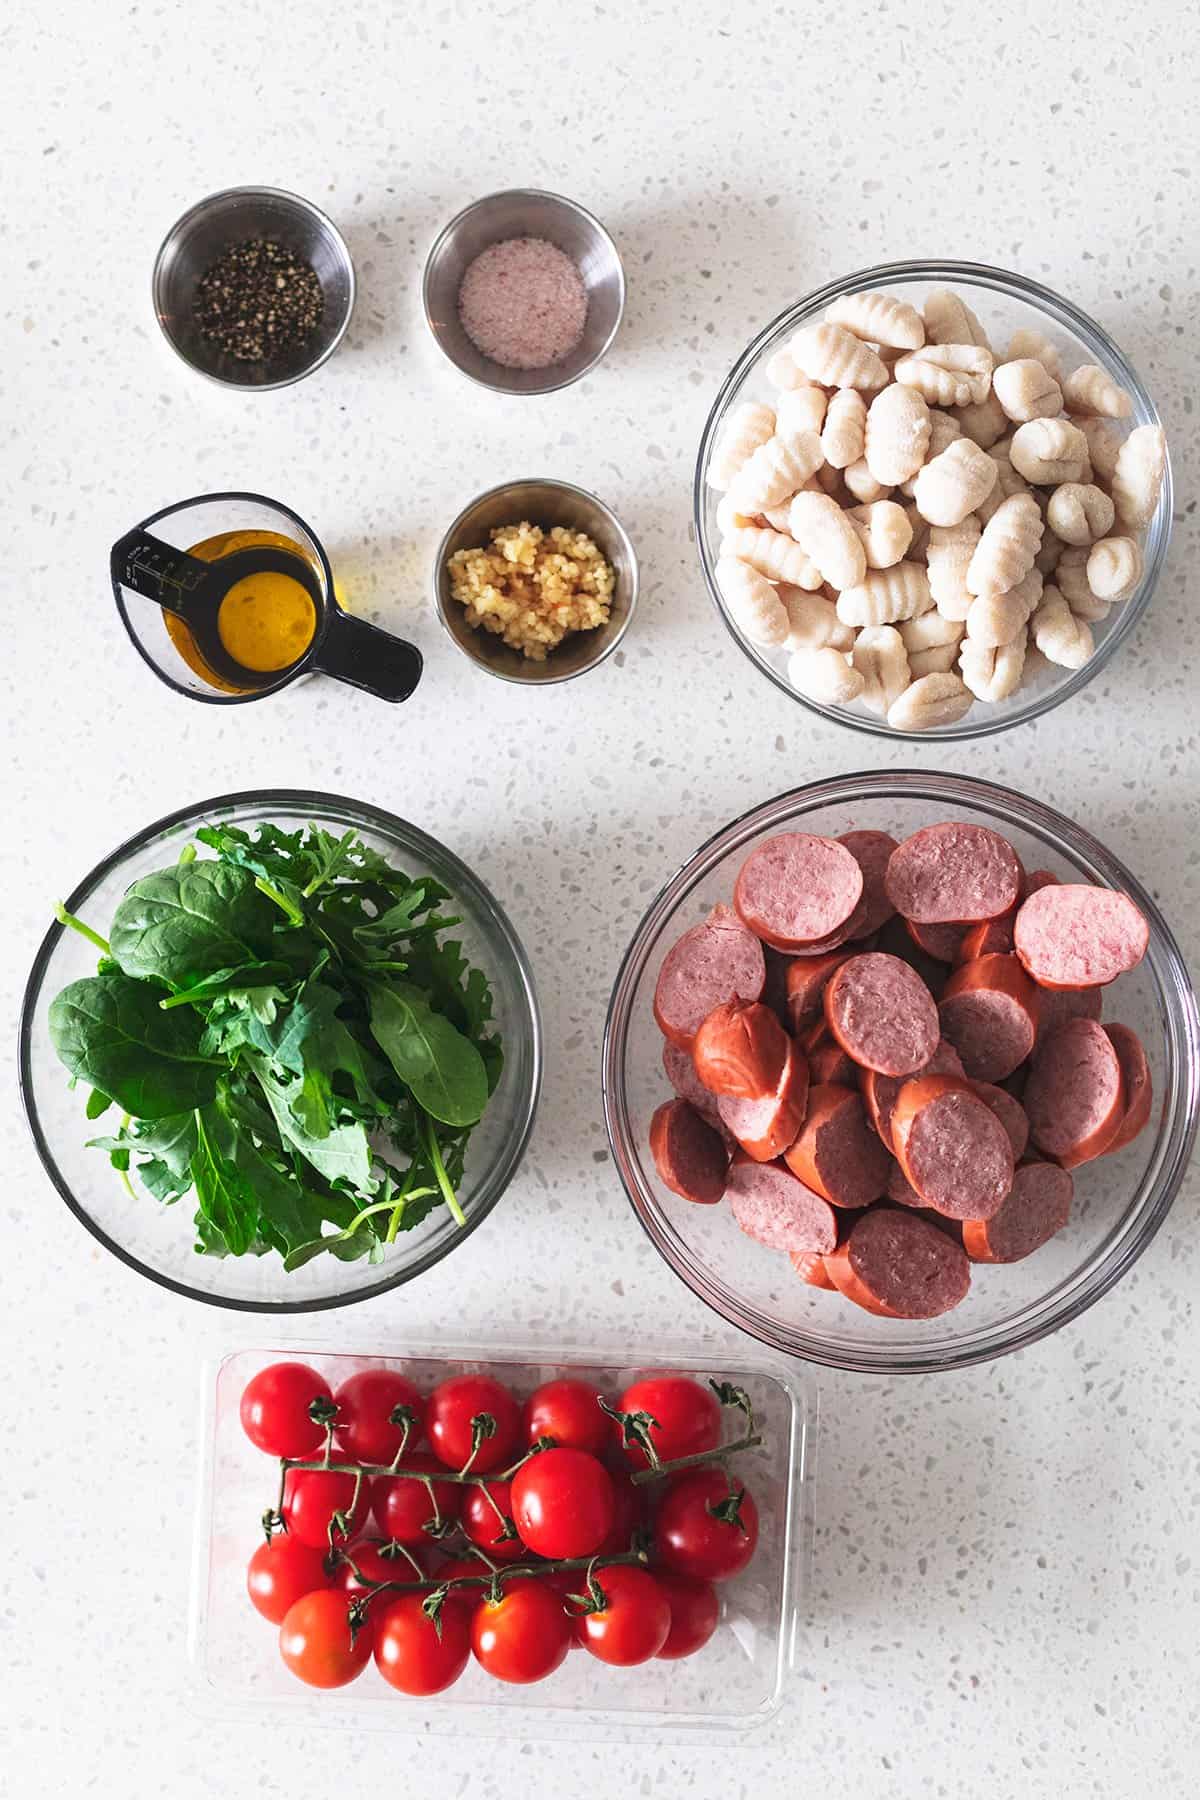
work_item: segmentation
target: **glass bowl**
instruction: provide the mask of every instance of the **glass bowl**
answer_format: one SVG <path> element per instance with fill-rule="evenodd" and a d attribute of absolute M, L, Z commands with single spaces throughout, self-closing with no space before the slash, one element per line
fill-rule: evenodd
<path fill-rule="evenodd" d="M 603 1057 L 604 1112 L 614 1160 L 635 1212 L 656 1248 L 688 1286 L 726 1320 L 780 1350 L 829 1366 L 884 1373 L 948 1369 L 975 1363 L 1021 1348 L 1077 1317 L 1126 1274 L 1162 1224 L 1186 1170 L 1200 1110 L 1200 1020 L 1193 988 L 1175 941 L 1145 887 L 1089 833 L 1048 806 L 979 779 L 915 771 L 848 774 L 785 793 L 738 818 L 706 842 L 662 890 L 641 921 L 617 975 L 607 1019 Z M 669 1192 L 658 1178 L 647 1146 L 651 1114 L 672 1092 L 661 1068 L 662 1040 L 650 1010 L 659 967 L 668 948 L 718 902 L 730 903 L 736 872 L 753 845 L 774 834 L 797 829 L 828 835 L 872 827 L 903 838 L 919 827 L 948 818 L 990 825 L 1010 839 L 1028 869 L 1048 868 L 1065 880 L 1094 882 L 1128 892 L 1149 921 L 1149 948 L 1140 968 L 1122 977 L 1106 996 L 1105 1017 L 1130 1024 L 1142 1037 L 1154 1076 L 1152 1120 L 1130 1147 L 1077 1170 L 1072 1218 L 1066 1229 L 1024 1262 L 975 1268 L 970 1293 L 957 1309 L 927 1322 L 873 1317 L 835 1293 L 806 1286 L 786 1259 L 743 1235 L 727 1206 L 692 1205 Z"/>
<path fill-rule="evenodd" d="M 1095 653 L 1081 669 L 1071 672 L 1036 658 L 1037 667 L 1010 698 L 992 705 L 977 701 L 961 722 L 918 732 L 899 731 L 859 706 L 829 706 L 802 695 L 786 678 L 787 647 L 765 648 L 751 643 L 735 625 L 714 580 L 720 536 L 715 517 L 720 496 L 706 481 L 714 443 L 729 409 L 744 400 L 770 400 L 774 391 L 764 373 L 766 363 L 801 326 L 822 319 L 825 308 L 840 296 L 881 288 L 921 308 L 930 291 L 946 286 L 959 290 L 978 315 L 994 344 L 1003 346 L 1017 327 L 1034 328 L 1052 341 L 1067 372 L 1085 361 L 1099 364 L 1130 394 L 1134 411 L 1122 428 L 1162 423 L 1153 402 L 1136 372 L 1100 325 L 1052 290 L 1016 274 L 971 262 L 897 262 L 873 267 L 829 283 L 780 314 L 751 341 L 723 383 L 710 412 L 700 443 L 694 489 L 695 528 L 701 564 L 711 597 L 734 640 L 762 673 L 787 695 L 828 720 L 886 738 L 924 742 L 979 738 L 1040 716 L 1081 691 L 1099 673 L 1134 630 L 1153 593 L 1166 554 L 1171 529 L 1173 494 L 1169 454 L 1157 510 L 1142 540 L 1144 572 L 1136 591 L 1093 627 Z"/>
<path fill-rule="evenodd" d="M 373 806 L 321 793 L 281 790 L 232 794 L 180 809 L 122 843 L 79 884 L 65 905 L 102 932 L 130 884 L 174 859 L 199 826 L 217 819 L 249 828 L 268 821 L 292 828 L 312 823 L 340 834 L 351 828 L 405 870 L 429 872 L 449 888 L 462 923 L 453 929 L 470 961 L 485 970 L 493 987 L 495 1018 L 505 1051 L 502 1077 L 470 1142 L 460 1199 L 468 1224 L 459 1228 L 443 1206 L 394 1242 L 380 1263 L 340 1262 L 327 1254 L 288 1274 L 277 1254 L 219 1258 L 196 1254 L 187 1199 L 164 1207 L 143 1190 L 129 1197 L 103 1151 L 86 1148 L 86 1139 L 105 1133 L 108 1122 L 86 1123 L 83 1088 L 74 1089 L 49 1040 L 48 1004 L 68 982 L 94 973 L 98 953 L 76 931 L 54 924 L 40 946 L 26 986 L 20 1023 L 19 1081 L 27 1119 L 45 1170 L 71 1211 L 104 1246 L 132 1268 L 178 1294 L 240 1311 L 278 1313 L 316 1311 L 374 1297 L 415 1278 L 447 1255 L 488 1216 L 516 1171 L 532 1129 L 542 1073 L 541 1025 L 529 962 L 509 920 L 479 878 L 446 848 L 409 823 Z"/>

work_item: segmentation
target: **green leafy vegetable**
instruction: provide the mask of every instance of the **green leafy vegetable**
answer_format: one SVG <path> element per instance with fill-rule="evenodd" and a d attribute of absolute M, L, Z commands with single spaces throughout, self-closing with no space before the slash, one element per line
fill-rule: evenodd
<path fill-rule="evenodd" d="M 127 975 L 145 980 L 158 980 L 181 990 L 219 971 L 228 976 L 231 971 L 260 964 L 270 954 L 279 916 L 246 870 L 211 861 L 195 861 L 158 871 L 136 882 L 117 907 L 110 935 L 111 953 Z"/>
<path fill-rule="evenodd" d="M 448 1019 L 433 1010 L 421 992 L 410 984 L 397 982 L 386 986 L 373 982 L 368 991 L 371 1030 L 390 1062 L 422 1108 L 435 1118 L 453 1126 L 473 1125 L 481 1116 L 488 1099 L 487 1073 L 480 1052 Z"/>
<path fill-rule="evenodd" d="M 122 974 L 108 973 L 73 981 L 51 1004 L 48 1023 L 54 1048 L 72 1076 L 111 1096 L 127 1112 L 143 1119 L 155 1119 L 206 1103 L 214 1097 L 219 1064 L 201 1053 L 202 1022 L 194 1012 L 164 1013 L 159 1006 L 160 990 Z"/>

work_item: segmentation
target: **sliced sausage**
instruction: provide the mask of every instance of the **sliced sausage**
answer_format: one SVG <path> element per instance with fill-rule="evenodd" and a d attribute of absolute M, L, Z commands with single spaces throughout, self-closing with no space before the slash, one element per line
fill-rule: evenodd
<path fill-rule="evenodd" d="M 735 882 L 734 905 L 743 923 L 768 944 L 785 951 L 814 947 L 838 931 L 852 916 L 863 893 L 863 874 L 852 853 L 835 840 L 803 833 L 784 833 L 764 841 L 749 854 Z"/>
<path fill-rule="evenodd" d="M 852 1088 L 857 1084 L 858 1067 L 841 1046 L 830 1035 L 809 1052 L 810 1077 L 814 1084 L 835 1084 Z"/>
<path fill-rule="evenodd" d="M 704 1087 L 696 1073 L 691 1055 L 668 1041 L 663 1044 L 662 1060 L 664 1071 L 676 1094 L 688 1102 L 712 1124 L 719 1125 L 718 1098 Z"/>
<path fill-rule="evenodd" d="M 1103 988 L 1053 989 L 1038 986 L 1038 1039 L 1046 1037 L 1061 1024 L 1072 1018 L 1101 1019 L 1103 1006 Z"/>
<path fill-rule="evenodd" d="M 970 1266 L 963 1247 L 918 1214 L 898 1208 L 873 1209 L 856 1222 L 844 1244 L 826 1258 L 825 1267 L 833 1283 L 845 1296 L 872 1313 L 893 1318 L 925 1319 L 941 1315 L 960 1303 L 970 1288 Z"/>
<path fill-rule="evenodd" d="M 694 1040 L 692 1052 L 696 1072 L 702 1084 L 715 1094 L 750 1100 L 766 1099 L 773 1095 L 780 1080 L 791 1041 L 773 1012 L 765 1004 L 734 999 L 715 1008 L 700 1025 Z"/>
<path fill-rule="evenodd" d="M 824 1011 L 831 1033 L 855 1063 L 885 1075 L 904 1076 L 925 1066 L 939 1040 L 938 1009 L 929 991 L 914 970 L 899 958 L 877 951 L 852 957 L 835 972 L 824 990 Z"/>
<path fill-rule="evenodd" d="M 824 1256 L 810 1252 L 791 1252 L 788 1257 L 794 1269 L 803 1281 L 811 1286 L 835 1292 L 835 1286 L 825 1267 Z"/>
<path fill-rule="evenodd" d="M 1002 1087 L 985 1082 L 976 1081 L 972 1084 L 977 1094 L 997 1117 L 1007 1132 L 1015 1161 L 1019 1162 L 1027 1147 L 1029 1139 L 1029 1121 L 1021 1102 Z"/>
<path fill-rule="evenodd" d="M 1022 900 L 1042 888 L 1059 884 L 1059 877 L 1049 870 L 1042 869 L 1030 872 L 1026 875 L 1021 896 Z"/>
<path fill-rule="evenodd" d="M 1124 1148 L 1138 1136 L 1149 1120 L 1153 1094 L 1151 1072 L 1146 1054 L 1140 1039 L 1132 1029 L 1118 1022 L 1104 1027 L 1118 1057 L 1126 1092 L 1126 1109 L 1124 1118 L 1107 1151 L 1111 1154 Z"/>
<path fill-rule="evenodd" d="M 962 1242 L 967 1255 L 974 1262 L 1009 1263 L 1025 1258 L 1067 1225 L 1073 1194 L 1073 1179 L 1068 1171 L 1054 1163 L 1031 1162 L 1016 1168 L 1011 1192 L 997 1212 L 988 1220 L 965 1220 L 962 1226 Z"/>
<path fill-rule="evenodd" d="M 889 1174 L 886 1190 L 886 1196 L 893 1204 L 905 1206 L 917 1210 L 930 1211 L 921 1197 L 908 1180 L 898 1162 L 893 1161 Z"/>
<path fill-rule="evenodd" d="M 819 1084 L 810 1088 L 807 1114 L 800 1134 L 785 1153 L 785 1161 L 795 1176 L 834 1206 L 862 1208 L 883 1194 L 889 1167 L 888 1153 L 868 1124 L 860 1096 L 854 1089 L 836 1084 Z"/>
<path fill-rule="evenodd" d="M 1016 953 L 1037 984 L 1051 989 L 1102 987 L 1138 965 L 1147 950 L 1149 930 L 1146 918 L 1125 894 L 1087 884 L 1054 884 L 1037 890 L 1020 905 L 1013 928 Z"/>
<path fill-rule="evenodd" d="M 765 965 L 761 943 L 727 907 L 717 906 L 708 918 L 685 933 L 668 952 L 660 969 L 653 1004 L 654 1017 L 665 1037 L 680 1048 L 689 1051 L 700 1024 L 718 1005 L 735 998 L 751 1001 L 760 1000 L 765 982 Z"/>
<path fill-rule="evenodd" d="M 821 1014 L 824 989 L 831 976 L 853 953 L 849 948 L 833 950 L 811 958 L 795 958 L 787 965 L 786 980 L 786 994 L 787 1014 L 793 1032 L 799 1032 L 804 1025 Z"/>
<path fill-rule="evenodd" d="M 824 1254 L 834 1249 L 837 1238 L 836 1220 L 832 1207 L 778 1163 L 760 1163 L 736 1157 L 729 1174 L 727 1196 L 734 1216 L 742 1232 L 773 1249 Z"/>
<path fill-rule="evenodd" d="M 969 926 L 953 923 L 939 923 L 925 924 L 905 919 L 904 926 L 912 942 L 927 956 L 938 962 L 952 964 L 957 960 Z"/>
<path fill-rule="evenodd" d="M 995 1114 L 961 1077 L 932 1075 L 909 1079 L 902 1088 L 891 1117 L 894 1152 L 909 1183 L 929 1207 L 953 1219 L 992 1217 L 1012 1187 L 1014 1160 L 1008 1133 Z"/>
<path fill-rule="evenodd" d="M 685 1200 L 700 1204 L 715 1204 L 725 1192 L 729 1158 L 722 1137 L 687 1100 L 676 1098 L 661 1105 L 653 1115 L 650 1127 L 650 1150 L 660 1177 L 669 1189 Z"/>
<path fill-rule="evenodd" d="M 1013 847 L 996 831 L 957 820 L 922 828 L 901 843 L 889 861 L 885 886 L 893 907 L 907 919 L 920 924 L 953 923 L 968 924 L 997 917 L 1016 905 L 1022 878 L 1021 865 Z"/>
<path fill-rule="evenodd" d="M 863 878 L 863 890 L 859 901 L 845 928 L 846 939 L 858 941 L 879 929 L 893 916 L 895 910 L 887 894 L 885 883 L 887 866 L 898 843 L 889 833 L 873 830 L 858 830 L 843 834 L 836 840 L 849 851 L 859 865 Z"/>
<path fill-rule="evenodd" d="M 942 1033 L 957 1049 L 968 1077 L 993 1083 L 1011 1074 L 1032 1053 L 1037 1033 L 1037 992 L 1018 959 L 1011 954 L 983 955 L 961 965 L 950 976 L 937 1009 Z"/>
<path fill-rule="evenodd" d="M 1036 1049 L 1023 1097 L 1034 1145 L 1069 1169 L 1103 1154 L 1112 1144 L 1126 1116 L 1126 1088 L 1117 1051 L 1101 1023 L 1085 1019 L 1072 1019 L 1055 1029 Z"/>
<path fill-rule="evenodd" d="M 895 1103 L 905 1078 L 882 1075 L 870 1070 L 862 1070 L 858 1079 L 870 1122 L 886 1148 L 892 1150 L 891 1119 Z M 961 1059 L 952 1045 L 944 1037 L 939 1042 L 926 1065 L 916 1073 L 964 1076 Z"/>
<path fill-rule="evenodd" d="M 936 1000 L 947 977 L 947 968 L 942 960 L 934 958 L 917 943 L 910 930 L 907 922 L 896 915 L 880 931 L 876 947 L 884 952 L 898 956 L 916 970 Z"/>
<path fill-rule="evenodd" d="M 789 1042 L 785 1061 L 775 1092 L 764 1099 L 754 1100 L 722 1096 L 717 1102 L 720 1122 L 752 1160 L 766 1163 L 781 1156 L 798 1134 L 803 1122 L 807 1105 L 810 1079 L 808 1061 L 795 1045 Z"/>
<path fill-rule="evenodd" d="M 1006 913 L 995 919 L 978 923 L 967 929 L 960 940 L 954 959 L 956 963 L 962 964 L 986 955 L 997 954 L 1010 954 L 1013 950 L 1013 926 L 1016 910 Z"/>

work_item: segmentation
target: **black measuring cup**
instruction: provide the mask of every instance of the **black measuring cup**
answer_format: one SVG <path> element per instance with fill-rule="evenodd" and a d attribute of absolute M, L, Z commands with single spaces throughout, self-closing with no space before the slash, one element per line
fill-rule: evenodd
<path fill-rule="evenodd" d="M 237 704 L 265 697 L 310 674 L 325 674 L 395 703 L 409 698 L 421 677 L 422 657 L 416 646 L 344 611 L 335 597 L 331 566 L 321 543 L 296 512 L 256 493 L 229 492 L 197 496 L 150 515 L 111 547 L 110 568 L 117 610 L 139 655 L 168 686 L 190 698 L 215 704 Z M 310 640 L 293 662 L 267 670 L 250 668 L 231 655 L 217 626 L 221 601 L 242 578 L 270 571 L 285 575 L 304 589 L 312 603 L 315 623 Z M 202 556 L 191 553 L 233 536 L 247 533 L 249 541 Z M 254 542 L 263 535 L 286 540 L 286 544 Z"/>

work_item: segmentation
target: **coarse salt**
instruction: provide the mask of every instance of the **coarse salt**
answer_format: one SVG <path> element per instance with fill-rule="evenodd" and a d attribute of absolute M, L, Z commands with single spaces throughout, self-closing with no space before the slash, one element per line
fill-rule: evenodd
<path fill-rule="evenodd" d="M 577 265 L 561 249 L 544 239 L 524 237 L 500 241 L 481 252 L 467 268 L 460 286 L 457 306 L 464 330 L 481 354 L 504 368 L 532 370 L 547 368 L 565 359 L 581 340 L 587 311 L 587 293 Z"/>

